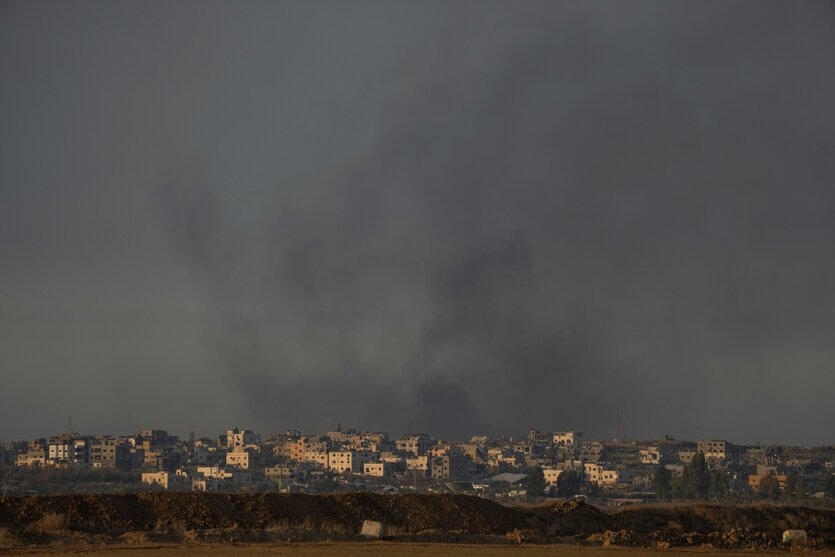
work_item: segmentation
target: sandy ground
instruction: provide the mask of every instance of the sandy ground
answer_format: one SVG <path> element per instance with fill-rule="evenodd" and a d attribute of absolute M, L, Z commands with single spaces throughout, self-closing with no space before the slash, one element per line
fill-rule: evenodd
<path fill-rule="evenodd" d="M 191 546 L 173 545 L 129 545 L 118 547 L 93 548 L 89 547 L 15 548 L 0 548 L 0 555 L 48 556 L 53 557 L 88 555 L 116 557 L 196 557 L 204 555 L 211 557 L 230 557 L 240 555 L 251 557 L 317 556 L 330 557 L 362 557 L 373 556 L 422 557 L 457 556 L 461 557 L 490 556 L 498 557 L 511 556 L 537 557 L 578 555 L 582 557 L 633 557 L 673 553 L 679 555 L 696 555 L 719 554 L 725 557 L 750 557 L 754 555 L 797 555 L 797 552 L 759 551 L 707 551 L 695 549 L 679 549 L 663 552 L 657 550 L 611 547 L 606 548 L 569 545 L 550 545 L 504 546 L 452 544 L 415 544 L 378 542 L 374 543 L 317 543 L 266 545 L 240 545 L 236 544 Z M 822 557 L 835 557 L 835 551 L 815 551 L 804 554 Z"/>

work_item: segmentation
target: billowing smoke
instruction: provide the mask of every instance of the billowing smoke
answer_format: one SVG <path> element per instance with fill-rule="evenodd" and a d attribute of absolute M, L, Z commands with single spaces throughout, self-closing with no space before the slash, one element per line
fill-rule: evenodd
<path fill-rule="evenodd" d="M 118 184 L 129 168 L 149 168 L 142 185 L 123 189 L 141 195 L 148 213 L 119 225 L 164 235 L 165 247 L 150 243 L 147 252 L 173 254 L 204 309 L 189 325 L 199 336 L 199 358 L 184 358 L 175 375 L 200 384 L 219 384 L 229 417 L 266 432 L 291 427 L 321 431 L 337 426 L 397 431 L 422 430 L 456 439 L 475 434 L 520 434 L 530 425 L 548 429 L 579 428 L 590 436 L 615 437 L 619 412 L 631 437 L 722 436 L 741 442 L 775 439 L 820 443 L 832 418 L 835 250 L 835 157 L 835 23 L 831 3 L 728 2 L 716 3 L 555 2 L 358 5 L 352 19 L 288 5 L 281 14 L 248 12 L 230 20 L 215 7 L 204 16 L 223 25 L 197 25 L 193 41 L 171 62 L 138 67 L 158 82 L 178 85 L 126 110 L 147 110 L 155 126 L 135 125 L 151 139 L 116 153 Z M 194 399 L 183 412 L 204 414 L 214 399 Z M 0 228 L 22 229 L 22 218 L 10 212 Z M 229 48 L 208 56 L 220 28 Z M 141 41 L 124 52 L 143 59 Z M 283 21 L 280 33 L 259 21 Z M 103 190 L 91 189 L 83 195 L 96 200 Z"/>

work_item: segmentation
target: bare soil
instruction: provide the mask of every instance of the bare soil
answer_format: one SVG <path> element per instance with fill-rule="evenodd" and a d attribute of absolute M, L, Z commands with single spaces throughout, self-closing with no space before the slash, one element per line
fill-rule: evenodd
<path fill-rule="evenodd" d="M 293 548 L 305 547 L 294 542 L 357 542 L 363 520 L 379 520 L 387 526 L 387 543 L 414 543 L 479 544 L 485 552 L 516 546 L 549 546 L 558 543 L 602 548 L 637 547 L 657 549 L 686 548 L 708 551 L 716 549 L 780 550 L 782 531 L 793 528 L 806 530 L 813 550 L 835 549 L 835 511 L 791 506 L 747 505 L 689 505 L 629 508 L 610 515 L 580 501 L 558 501 L 532 507 L 506 507 L 484 499 L 461 495 L 379 495 L 366 493 L 321 495 L 157 493 L 119 495 L 68 495 L 0 498 L 0 551 L 27 551 L 26 547 L 68 546 L 82 551 L 145 547 L 163 543 L 165 550 L 190 551 L 188 545 L 220 551 L 235 544 L 293 544 Z"/>
<path fill-rule="evenodd" d="M 580 557 L 645 557 L 659 554 L 659 550 L 651 549 L 615 547 L 602 548 L 573 545 L 534 545 L 498 546 L 462 544 L 407 544 L 387 542 L 359 543 L 342 543 L 331 543 L 232 545 L 212 545 L 190 546 L 170 545 L 106 547 L 98 548 L 32 547 L 8 549 L 0 549 L 0 555 L 15 555 L 59 557 L 72 557 L 89 554 L 104 557 L 197 557 L 205 555 L 209 557 L 231 557 L 241 555 L 248 557 L 296 557 L 372 557 L 376 556 L 411 557 L 435 557 L 439 555 L 455 557 L 538 557 L 553 556 L 566 557 L 576 555 Z M 723 557 L 751 557 L 752 551 L 727 551 L 695 549 L 673 549 L 666 553 L 684 557 L 688 555 L 695 557 L 717 553 Z M 772 556 L 787 555 L 797 555 L 797 551 L 768 551 L 755 554 Z M 818 551 L 814 555 L 824 557 L 835 557 L 835 551 Z"/>

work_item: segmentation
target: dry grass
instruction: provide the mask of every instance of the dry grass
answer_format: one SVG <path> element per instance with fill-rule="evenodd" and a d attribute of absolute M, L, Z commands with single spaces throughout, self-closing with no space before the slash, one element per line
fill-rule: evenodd
<path fill-rule="evenodd" d="M 17 539 L 13 532 L 6 528 L 0 528 L 0 547 L 7 547 L 16 545 Z"/>
<path fill-rule="evenodd" d="M 66 514 L 52 513 L 45 513 L 39 520 L 33 523 L 30 527 L 31 530 L 38 533 L 43 534 L 53 533 L 58 531 L 67 529 L 69 521 Z"/>
<path fill-rule="evenodd" d="M 347 527 L 343 524 L 327 519 L 321 519 L 311 516 L 307 516 L 304 521 L 299 524 L 295 525 L 285 518 L 273 521 L 267 526 L 266 531 L 273 533 L 277 533 L 297 531 L 319 532 L 334 534 L 351 534 L 357 532 L 349 532 Z"/>
<path fill-rule="evenodd" d="M 454 557 L 544 557 L 548 556 L 563 557 L 575 556 L 584 557 L 643 557 L 658 556 L 659 550 L 611 547 L 607 548 L 568 545 L 547 545 L 505 546 L 450 544 L 408 544 L 381 542 L 365 543 L 311 543 L 295 544 L 225 545 L 221 544 L 192 546 L 166 545 L 95 548 L 94 555 L 105 557 L 228 557 L 242 555 L 246 557 L 394 557 L 436 557 L 440 555 Z M 46 548 L 34 550 L 30 547 L 1 552 L 3 555 L 24 554 L 32 557 L 40 555 L 54 557 L 67 557 L 79 555 L 79 549 Z M 714 554 L 724 557 L 752 557 L 753 553 L 742 551 L 708 551 L 692 550 L 671 550 L 671 554 L 698 556 Z M 816 551 L 811 554 L 817 557 L 835 557 L 835 551 Z M 769 556 L 794 555 L 798 553 L 765 551 L 761 553 Z"/>

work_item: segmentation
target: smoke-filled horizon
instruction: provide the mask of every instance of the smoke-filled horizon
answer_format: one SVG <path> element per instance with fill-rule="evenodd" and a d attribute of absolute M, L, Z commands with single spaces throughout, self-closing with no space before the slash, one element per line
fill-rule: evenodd
<path fill-rule="evenodd" d="M 209 436 L 234 423 L 266 433 L 292 428 L 324 432 L 337 426 L 398 432 L 423 431 L 454 439 L 478 434 L 520 435 L 531 425 L 544 430 L 579 429 L 591 438 L 619 437 L 618 412 L 630 438 L 723 438 L 740 443 L 832 444 L 835 383 L 835 10 L 829 2 L 278 2 L 6 2 L 0 12 L 0 440 L 61 432 L 70 415 L 77 430 L 125 432 L 154 427 Z"/>

